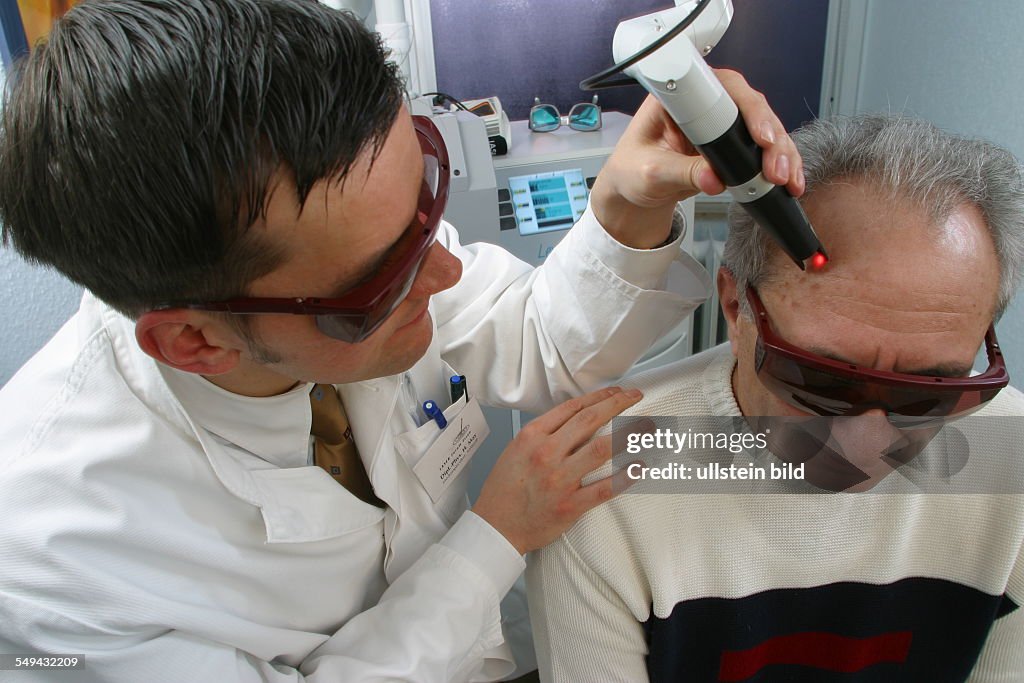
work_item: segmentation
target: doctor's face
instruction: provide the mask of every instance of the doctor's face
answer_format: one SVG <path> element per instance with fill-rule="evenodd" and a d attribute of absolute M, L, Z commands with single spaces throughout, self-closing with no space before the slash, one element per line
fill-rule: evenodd
<path fill-rule="evenodd" d="M 757 290 L 775 333 L 787 342 L 812 353 L 874 370 L 923 375 L 968 376 L 993 318 L 998 294 L 998 260 L 981 212 L 972 205 L 962 205 L 937 225 L 924 210 L 902 199 L 892 199 L 871 186 L 856 182 L 841 182 L 817 190 L 806 200 L 805 209 L 832 260 L 820 271 L 800 271 L 775 253 L 770 266 L 777 277 L 761 284 Z M 726 310 L 732 349 L 737 361 L 732 387 L 744 416 L 808 416 L 777 396 L 760 381 L 755 369 L 755 345 L 759 334 L 754 321 L 735 310 Z M 866 472 L 885 473 L 886 467 L 876 467 L 879 454 L 906 437 L 889 425 L 883 410 L 876 408 L 865 411 L 866 419 L 838 418 L 832 429 L 833 439 L 846 429 L 850 438 L 868 454 L 857 465 Z M 724 305 L 742 295 L 726 273 L 718 278 Z"/>
<path fill-rule="evenodd" d="M 249 285 L 251 297 L 339 297 L 374 274 L 413 221 L 423 180 L 423 156 L 408 112 L 403 108 L 373 165 L 367 150 L 341 184 L 322 181 L 314 186 L 300 214 L 293 181 L 283 176 L 272 190 L 266 221 L 252 228 L 266 230 L 268 237 L 285 251 L 284 265 Z M 433 325 L 427 308 L 431 295 L 455 285 L 461 274 L 461 262 L 437 242 L 429 250 L 406 297 L 376 331 L 360 343 L 349 344 L 327 336 L 318 329 L 314 316 L 265 314 L 250 316 L 251 329 L 259 341 L 250 348 L 248 362 L 292 380 L 344 383 L 395 374 L 410 368 L 425 352 L 431 341 Z"/>

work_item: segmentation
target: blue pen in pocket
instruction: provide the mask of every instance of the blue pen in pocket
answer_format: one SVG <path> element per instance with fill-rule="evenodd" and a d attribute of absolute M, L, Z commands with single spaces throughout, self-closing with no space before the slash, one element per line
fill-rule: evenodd
<path fill-rule="evenodd" d="M 423 412 L 429 418 L 435 421 L 439 428 L 443 430 L 447 425 L 447 421 L 438 405 L 434 401 L 428 400 L 423 403 Z"/>

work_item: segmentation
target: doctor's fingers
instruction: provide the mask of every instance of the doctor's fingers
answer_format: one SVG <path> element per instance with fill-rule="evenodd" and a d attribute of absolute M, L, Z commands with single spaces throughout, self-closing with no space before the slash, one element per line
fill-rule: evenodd
<path fill-rule="evenodd" d="M 802 194 L 805 186 L 802 159 L 781 121 L 769 105 L 764 95 L 751 87 L 742 74 L 728 69 L 714 69 L 715 73 L 730 96 L 736 103 L 752 137 L 763 150 L 762 161 L 765 177 L 774 184 L 785 185 L 793 197 Z"/>
<path fill-rule="evenodd" d="M 615 386 L 597 390 L 568 400 L 562 403 L 529 422 L 521 431 L 540 437 L 554 434 L 570 419 L 580 412 L 623 391 L 620 387 Z"/>
<path fill-rule="evenodd" d="M 567 419 L 564 424 L 556 430 L 552 437 L 557 445 L 555 451 L 571 457 L 592 438 L 594 434 L 618 415 L 641 400 L 643 395 L 638 389 L 628 389 L 614 393 L 606 398 L 581 409 Z"/>
<path fill-rule="evenodd" d="M 627 489 L 636 481 L 628 476 L 628 469 L 619 462 L 620 468 L 608 470 L 608 475 L 584 485 L 583 479 L 603 466 L 616 456 L 621 456 L 626 452 L 621 448 L 616 453 L 613 433 L 590 439 L 567 460 L 562 476 L 575 483 L 579 488 L 571 497 L 573 506 L 581 514 Z M 653 433 L 656 425 L 649 417 L 626 418 L 626 424 L 618 426 L 623 430 L 632 433 Z M 640 462 L 631 456 L 629 462 Z"/>
<path fill-rule="evenodd" d="M 589 510 L 623 492 L 637 481 L 629 477 L 628 468 L 622 468 L 610 476 L 605 477 L 581 487 L 572 497 L 572 503 L 581 515 Z"/>

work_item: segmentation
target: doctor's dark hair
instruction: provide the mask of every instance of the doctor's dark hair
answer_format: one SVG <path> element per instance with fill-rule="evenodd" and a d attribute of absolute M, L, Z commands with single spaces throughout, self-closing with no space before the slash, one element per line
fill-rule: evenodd
<path fill-rule="evenodd" d="M 859 180 L 926 209 L 937 224 L 949 216 L 960 204 L 971 203 L 980 209 L 992 237 L 1000 265 L 996 318 L 1000 316 L 1014 296 L 1024 271 L 1024 175 L 1020 164 L 1011 153 L 988 142 L 948 133 L 925 121 L 896 114 L 869 114 L 816 120 L 791 135 L 803 159 L 806 179 L 805 198 L 836 180 Z M 729 212 L 729 231 L 722 263 L 735 277 L 742 293 L 749 282 L 756 286 L 770 281 L 775 273 L 771 256 L 779 250 L 761 228 L 733 203 Z M 747 314 L 745 296 L 740 301 Z"/>
<path fill-rule="evenodd" d="M 0 127 L 0 211 L 4 240 L 29 260 L 53 267 L 131 318 L 166 302 L 220 299 L 244 295 L 248 284 L 279 266 L 285 251 L 252 227 L 264 214 L 275 174 L 284 171 L 295 183 L 303 206 L 314 183 L 326 179 L 341 182 L 361 153 L 377 155 L 401 107 L 403 86 L 379 39 L 350 14 L 327 8 L 314 0 L 87 0 L 70 10 L 10 75 Z"/>

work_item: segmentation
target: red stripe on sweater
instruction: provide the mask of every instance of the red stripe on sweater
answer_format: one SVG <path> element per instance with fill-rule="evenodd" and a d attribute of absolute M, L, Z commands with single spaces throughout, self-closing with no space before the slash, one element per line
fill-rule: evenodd
<path fill-rule="evenodd" d="M 909 651 L 912 635 L 911 631 L 899 631 L 866 638 L 852 638 L 829 633 L 808 632 L 775 637 L 747 650 L 723 651 L 721 658 L 718 681 L 722 683 L 736 683 L 749 678 L 766 666 L 775 665 L 798 665 L 838 672 L 854 672 L 879 663 L 904 663 Z"/>

